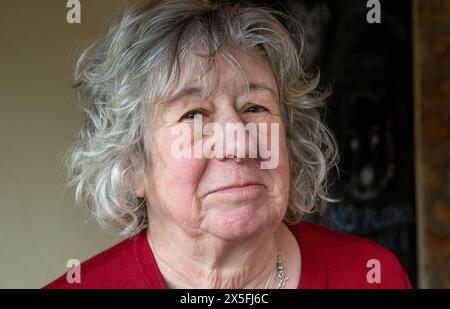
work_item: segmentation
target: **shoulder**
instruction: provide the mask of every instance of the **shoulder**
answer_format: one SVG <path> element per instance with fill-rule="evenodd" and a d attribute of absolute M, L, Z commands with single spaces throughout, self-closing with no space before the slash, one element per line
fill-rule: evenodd
<path fill-rule="evenodd" d="M 307 259 L 315 259 L 318 267 L 326 267 L 323 274 L 327 287 L 332 288 L 411 288 L 410 284 L 406 273 L 395 255 L 390 251 L 370 240 L 348 234 L 335 232 L 315 224 L 304 222 L 291 226 L 291 230 L 299 242 L 302 254 Z"/>
<path fill-rule="evenodd" d="M 140 273 L 139 265 L 136 256 L 136 243 L 140 237 L 143 237 L 142 232 L 137 235 L 121 242 L 85 261 L 79 266 L 79 277 L 81 282 L 68 283 L 67 277 L 74 276 L 74 271 L 70 271 L 42 288 L 46 289 L 79 289 L 102 288 L 131 288 L 136 287 L 141 284 L 138 274 Z"/>

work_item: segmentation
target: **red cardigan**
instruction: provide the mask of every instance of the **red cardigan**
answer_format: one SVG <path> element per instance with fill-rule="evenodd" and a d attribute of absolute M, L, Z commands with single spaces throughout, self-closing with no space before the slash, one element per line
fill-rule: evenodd
<path fill-rule="evenodd" d="M 341 289 L 392 288 L 396 289 L 411 288 L 407 275 L 394 254 L 371 241 L 350 235 L 333 232 L 317 225 L 303 222 L 289 227 L 295 236 L 300 245 L 302 257 L 302 269 L 298 289 Z M 65 274 L 43 288 L 56 289 L 164 289 L 165 285 L 154 258 L 146 237 L 146 229 L 137 235 L 120 243 L 88 260 L 80 265 L 81 283 L 68 283 Z M 372 259 L 377 259 L 379 263 L 380 282 L 368 283 L 367 274 L 374 266 L 366 264 Z"/>

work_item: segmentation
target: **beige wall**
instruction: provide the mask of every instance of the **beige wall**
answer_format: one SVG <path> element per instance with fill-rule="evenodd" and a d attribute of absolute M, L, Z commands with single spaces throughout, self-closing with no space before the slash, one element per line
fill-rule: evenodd
<path fill-rule="evenodd" d="M 66 0 L 16 0 L 12 1 L 2 0 L 0 4 L 0 211 L 0 288 L 22 287 L 27 288 L 38 288 L 66 270 L 65 264 L 68 259 L 75 258 L 82 260 L 120 240 L 100 230 L 89 218 L 88 214 L 74 207 L 72 193 L 63 191 L 64 173 L 60 158 L 75 134 L 80 118 L 71 90 L 73 61 L 79 49 L 98 34 L 123 1 L 109 0 L 82 1 L 82 24 L 70 24 L 66 23 Z"/>

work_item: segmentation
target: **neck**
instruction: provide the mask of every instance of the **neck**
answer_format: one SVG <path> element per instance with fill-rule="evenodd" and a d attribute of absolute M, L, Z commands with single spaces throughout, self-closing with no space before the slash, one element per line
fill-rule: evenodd
<path fill-rule="evenodd" d="M 186 231 L 175 225 L 165 224 L 158 224 L 154 220 L 149 223 L 148 239 L 159 268 L 168 287 L 175 288 L 276 288 L 277 239 L 281 227 L 269 229 L 246 239 L 233 241 L 221 239 L 206 233 Z"/>

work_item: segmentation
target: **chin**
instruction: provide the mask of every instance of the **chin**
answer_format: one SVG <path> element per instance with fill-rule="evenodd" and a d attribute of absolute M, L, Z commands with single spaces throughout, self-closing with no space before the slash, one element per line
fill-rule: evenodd
<path fill-rule="evenodd" d="M 226 209 L 226 211 L 218 211 L 215 213 L 207 220 L 206 227 L 209 233 L 226 240 L 245 240 L 262 232 L 260 231 L 265 231 L 273 225 L 276 220 L 273 215 L 268 212 L 261 209 L 257 210 L 250 206 L 248 207 L 245 206 L 237 208 L 231 209 Z"/>

